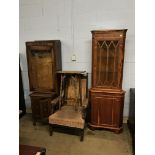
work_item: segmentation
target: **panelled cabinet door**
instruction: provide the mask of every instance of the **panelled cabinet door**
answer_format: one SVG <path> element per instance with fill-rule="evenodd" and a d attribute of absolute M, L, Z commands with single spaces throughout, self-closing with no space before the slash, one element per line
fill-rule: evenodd
<path fill-rule="evenodd" d="M 40 98 L 36 97 L 31 97 L 31 105 L 33 118 L 37 118 L 36 119 L 41 117 L 40 114 Z"/>
<path fill-rule="evenodd" d="M 99 123 L 100 125 L 109 126 L 113 126 L 113 122 L 114 116 L 113 111 L 114 111 L 113 107 L 114 109 L 114 99 L 109 97 L 108 98 L 100 97 L 96 97 L 97 101 L 98 99 L 100 103 L 99 110 L 99 117 L 100 115 L 99 119 Z"/>
<path fill-rule="evenodd" d="M 115 101 L 113 109 L 114 109 L 113 112 L 113 117 L 114 115 L 113 120 L 113 126 L 116 127 L 121 127 L 123 122 L 123 101 L 122 103 L 123 100 L 119 98 L 116 98 Z"/>
<path fill-rule="evenodd" d="M 97 125 L 99 125 L 99 111 L 100 103 L 99 99 L 95 99 L 97 98 L 93 95 L 91 95 L 91 120 L 92 124 Z"/>
<path fill-rule="evenodd" d="M 51 108 L 49 103 L 48 102 L 49 99 L 47 98 L 44 98 L 40 99 L 40 108 L 41 118 L 45 118 L 49 116 L 51 113 Z"/>
<path fill-rule="evenodd" d="M 90 99 L 91 105 L 91 122 L 94 126 L 98 126 L 108 128 L 119 128 L 122 126 L 123 120 L 123 113 L 124 97 L 124 93 L 122 96 L 108 95 L 104 95 L 104 93 L 90 93 L 91 95 Z"/>

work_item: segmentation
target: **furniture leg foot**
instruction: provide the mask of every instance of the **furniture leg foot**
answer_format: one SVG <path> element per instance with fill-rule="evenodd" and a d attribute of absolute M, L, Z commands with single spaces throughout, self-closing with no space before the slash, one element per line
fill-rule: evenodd
<path fill-rule="evenodd" d="M 49 125 L 49 128 L 50 136 L 54 135 L 53 134 L 53 129 L 52 125 Z"/>
<path fill-rule="evenodd" d="M 84 129 L 83 129 L 79 132 L 81 132 L 80 139 L 80 141 L 83 141 L 84 137 Z"/>
<path fill-rule="evenodd" d="M 93 131 L 95 130 L 95 128 L 91 126 L 88 126 L 89 129 Z"/>
<path fill-rule="evenodd" d="M 123 130 L 123 128 L 119 128 L 121 129 L 115 130 L 113 131 L 117 134 L 120 134 Z"/>
<path fill-rule="evenodd" d="M 33 120 L 33 126 L 36 126 L 36 120 Z"/>

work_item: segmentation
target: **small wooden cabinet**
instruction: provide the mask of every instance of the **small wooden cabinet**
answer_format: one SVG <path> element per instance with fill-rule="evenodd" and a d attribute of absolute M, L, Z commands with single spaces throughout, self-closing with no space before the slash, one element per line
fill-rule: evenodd
<path fill-rule="evenodd" d="M 89 125 L 93 128 L 105 128 L 113 130 L 119 133 L 122 129 L 123 115 L 124 97 L 125 93 L 122 89 L 123 68 L 124 58 L 125 39 L 126 35 L 126 29 L 122 29 L 124 30 L 100 30 L 92 31 L 92 86 L 90 90 L 90 112 L 91 117 Z"/>
<path fill-rule="evenodd" d="M 32 113 L 33 121 L 33 125 L 36 125 L 36 123 L 38 120 L 42 120 L 42 121 L 46 122 L 49 120 L 47 119 L 48 117 L 52 112 L 52 105 L 49 103 L 51 99 L 53 99 L 57 97 L 58 96 L 57 93 L 51 92 L 53 93 L 44 93 L 38 92 L 34 92 L 30 94 L 31 101 Z"/>
<path fill-rule="evenodd" d="M 122 127 L 123 110 L 124 102 L 124 91 L 114 91 L 110 90 L 98 91 L 92 90 L 90 94 L 91 106 L 91 125 L 92 127 L 105 128 L 115 130 L 120 129 L 121 131 Z"/>
<path fill-rule="evenodd" d="M 56 72 L 62 69 L 61 58 L 61 42 L 58 40 L 47 40 L 43 41 L 39 41 L 27 42 L 26 43 L 27 63 L 28 65 L 29 85 L 31 94 L 30 93 L 31 103 L 32 113 L 34 124 L 35 126 L 37 120 L 47 118 L 51 113 L 51 108 L 48 102 L 48 100 L 52 99 L 58 96 L 59 88 L 59 82 L 57 81 Z"/>

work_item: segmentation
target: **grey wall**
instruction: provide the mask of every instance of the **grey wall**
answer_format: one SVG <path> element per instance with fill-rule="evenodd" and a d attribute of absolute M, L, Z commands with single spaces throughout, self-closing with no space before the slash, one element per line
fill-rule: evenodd
<path fill-rule="evenodd" d="M 125 55 L 124 67 L 123 84 L 123 88 L 126 92 L 124 110 L 124 116 L 128 116 L 129 100 L 129 87 L 135 87 L 135 45 L 134 8 L 134 0 L 68 0 L 21 0 L 19 8 L 20 10 L 20 38 L 19 47 L 23 80 L 24 84 L 24 88 L 25 96 L 27 107 L 30 107 L 29 86 L 27 68 L 26 54 L 25 43 L 27 41 L 40 40 L 57 39 L 61 40 L 62 46 L 62 58 L 63 70 L 86 70 L 89 74 L 89 88 L 91 84 L 91 35 L 90 31 L 97 29 L 119 29 L 126 28 L 128 29 L 127 33 Z M 74 53 L 76 56 L 76 62 L 72 62 L 71 58 Z"/>

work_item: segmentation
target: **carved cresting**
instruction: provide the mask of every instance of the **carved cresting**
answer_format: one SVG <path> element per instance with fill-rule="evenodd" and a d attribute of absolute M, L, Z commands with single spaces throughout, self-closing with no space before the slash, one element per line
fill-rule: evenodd
<path fill-rule="evenodd" d="M 97 44 L 97 61 L 98 63 L 96 71 L 97 77 L 96 85 L 99 86 L 108 86 L 106 85 L 113 87 L 117 87 L 118 85 L 117 73 L 118 62 L 119 52 L 118 54 L 119 41 L 117 40 L 113 41 L 105 40 L 103 41 L 98 41 Z"/>

